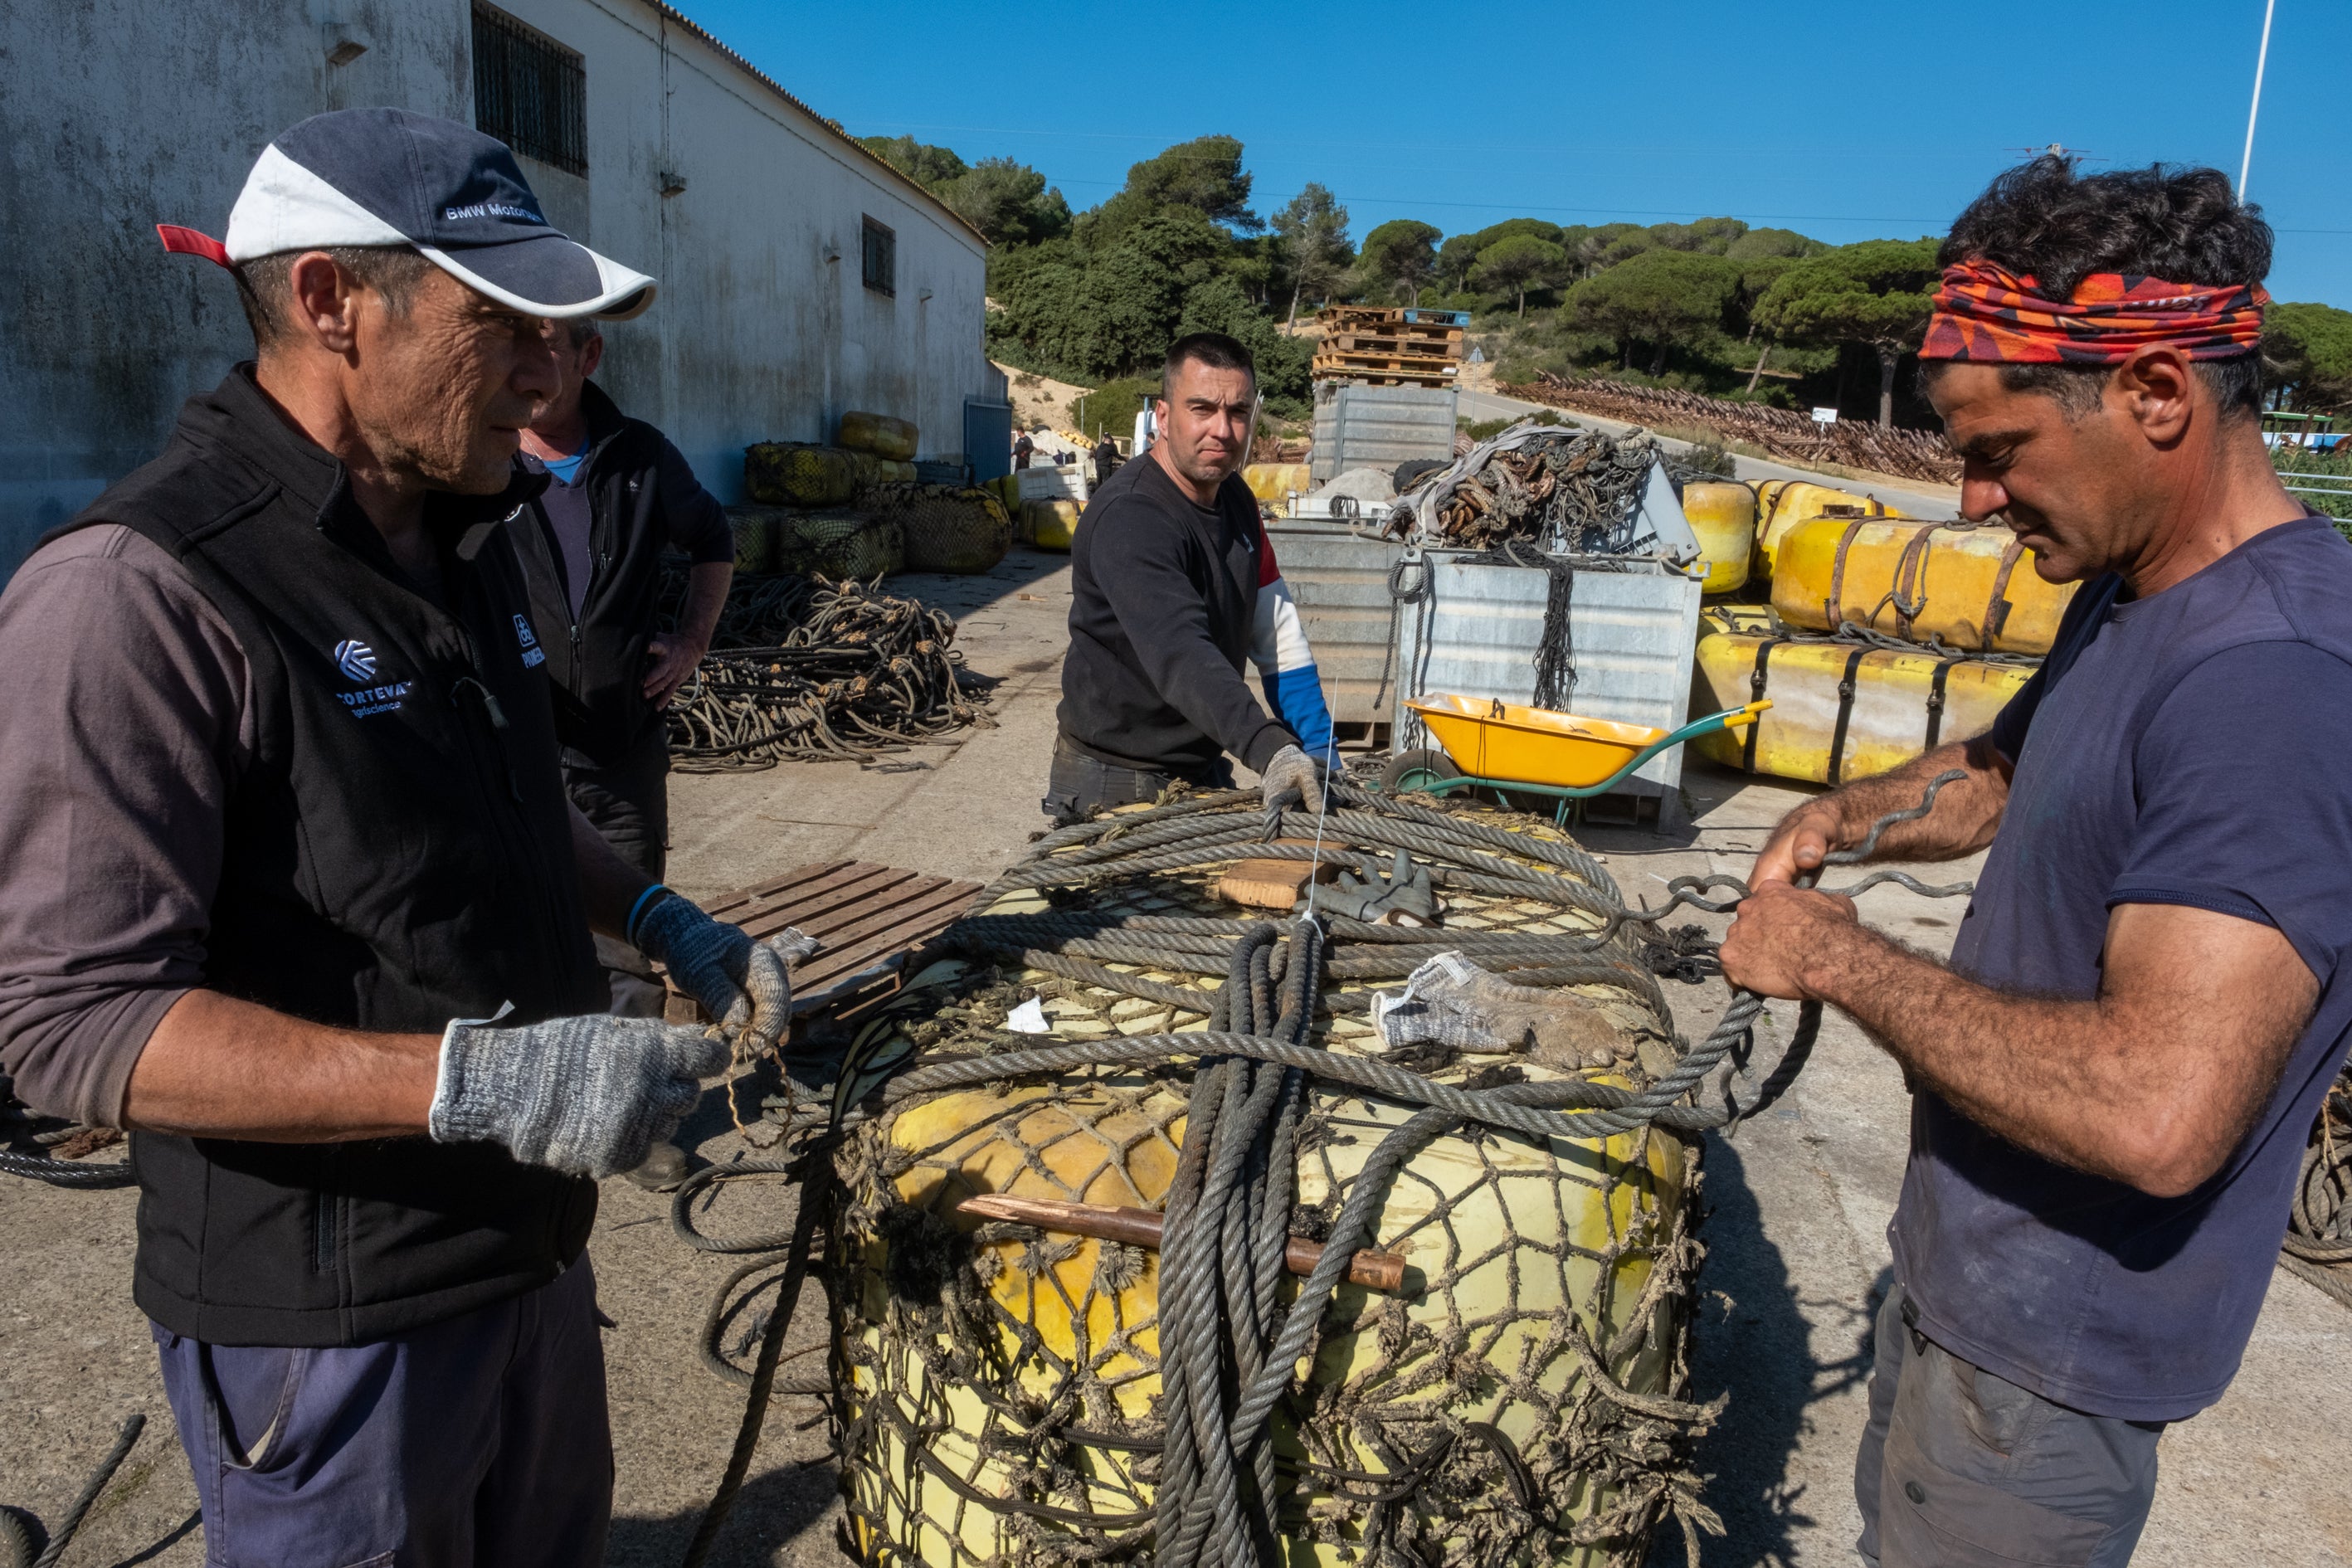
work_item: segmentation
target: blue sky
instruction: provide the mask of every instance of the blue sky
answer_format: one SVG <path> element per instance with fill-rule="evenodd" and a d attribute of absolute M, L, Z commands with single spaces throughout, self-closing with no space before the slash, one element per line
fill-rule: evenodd
<path fill-rule="evenodd" d="M 2263 20 L 2263 0 L 2099 0 L 2006 9 L 1846 1 L 1449 7 L 1434 5 L 779 5 L 756 0 L 683 0 L 682 8 L 812 105 L 859 134 L 911 133 L 973 158 L 1005 153 L 1042 169 L 1078 210 L 1112 194 L 1130 163 L 1178 140 L 1220 132 L 1244 140 L 1261 213 L 1318 180 L 1347 205 L 1356 236 L 1393 216 L 1418 216 L 1453 234 L 1522 213 L 1559 222 L 1657 221 L 1724 214 L 1838 241 L 1937 233 L 1993 173 L 2053 140 L 2087 153 L 2092 168 L 2161 160 L 2208 163 L 2237 174 Z M 2248 189 L 2280 232 L 2272 293 L 2352 308 L 2352 5 L 2343 0 L 2279 0 Z"/>

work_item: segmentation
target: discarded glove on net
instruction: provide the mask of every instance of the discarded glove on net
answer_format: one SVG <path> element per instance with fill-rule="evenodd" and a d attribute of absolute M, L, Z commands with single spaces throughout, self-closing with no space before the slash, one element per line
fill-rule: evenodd
<path fill-rule="evenodd" d="M 1402 994 L 1377 993 L 1372 1003 L 1372 1020 L 1390 1051 L 1432 1043 L 1459 1051 L 1526 1054 L 1543 1065 L 1565 1068 L 1609 1065 L 1624 1051 L 1623 1033 L 1591 1000 L 1567 991 L 1516 985 L 1477 966 L 1457 951 L 1430 959 L 1408 977 Z"/>
<path fill-rule="evenodd" d="M 1343 869 L 1331 884 L 1312 893 L 1315 909 L 1368 923 L 1383 923 L 1403 926 L 1435 926 L 1439 905 L 1429 867 L 1415 865 L 1406 851 L 1399 848 L 1387 879 L 1366 881 Z M 1302 893 L 1297 909 L 1306 911 L 1308 894 Z"/>

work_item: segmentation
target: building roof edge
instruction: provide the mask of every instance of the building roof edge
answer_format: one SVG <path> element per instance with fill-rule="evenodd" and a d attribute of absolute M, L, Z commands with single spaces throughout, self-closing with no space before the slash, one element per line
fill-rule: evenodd
<path fill-rule="evenodd" d="M 990 243 L 977 227 L 898 167 L 867 149 L 835 120 L 824 116 L 748 60 L 745 57 L 666 0 L 646 0 L 652 9 L 704 42 L 745 74 L 837 139 L 853 156 L 882 171 L 955 226 L 971 235 L 985 252 Z"/>

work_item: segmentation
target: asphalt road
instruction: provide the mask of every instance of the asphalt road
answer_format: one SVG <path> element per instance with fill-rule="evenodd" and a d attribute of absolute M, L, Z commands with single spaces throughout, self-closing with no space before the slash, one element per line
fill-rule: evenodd
<path fill-rule="evenodd" d="M 1851 1462 L 1864 1408 L 1864 1328 L 1888 1275 L 1885 1235 L 1903 1167 L 1908 1109 L 1899 1073 L 1855 1028 L 1832 1014 L 1811 1067 L 1778 1108 L 1705 1151 L 1706 1246 L 1693 1370 L 1697 1396 L 1729 1395 L 1728 1409 L 1696 1457 L 1727 1533 L 1705 1544 L 1707 1568 L 1852 1563 Z M 867 769 L 836 763 L 673 779 L 673 880 L 695 897 L 757 882 L 807 862 L 854 855 L 942 875 L 983 876 L 1018 854 L 1043 822 L 1035 808 L 1052 739 L 1068 600 L 1066 558 L 1018 552 L 988 577 L 895 579 L 957 614 L 972 668 L 1003 678 L 994 725 Z M 132 1196 L 70 1194 L 0 1180 L 0 1500 L 57 1520 L 129 1410 L 147 1412 L 149 1432 L 98 1508 L 64 1568 L 203 1563 L 194 1493 L 161 1391 L 146 1325 L 129 1299 Z M 2239 1380 L 2217 1408 L 2167 1433 L 2157 1508 L 2137 1562 L 2189 1568 L 2222 1563 L 2343 1568 L 2352 1561 L 2352 1313 L 2283 1272 L 2277 1274 Z M 741 1393 L 695 1364 L 696 1329 L 727 1261 L 689 1252 L 669 1235 L 667 1200 L 609 1181 L 590 1250 L 604 1310 L 619 1479 L 610 1563 L 633 1568 L 676 1564 L 725 1461 L 741 1411 Z M 741 1502 L 710 1561 L 718 1568 L 835 1562 L 834 1479 L 824 1430 L 810 1400 L 778 1400 Z M 1764 831 L 1804 790 L 1694 766 L 1685 774 L 1692 821 L 1669 837 L 1599 827 L 1587 834 L 1629 895 L 1656 899 L 1674 876 L 1719 870 L 1743 875 Z M 1864 896 L 1863 918 L 1929 952 L 1948 951 L 1958 910 L 1885 887 Z M 790 1224 L 790 1195 L 772 1188 L 732 1194 L 709 1228 L 763 1231 Z M 688 1131 L 701 1157 L 723 1161 L 743 1148 L 715 1088 Z M 1716 982 L 1673 995 L 1685 1035 L 1705 1031 L 1727 998 Z M 787 1352 L 822 1342 L 818 1313 L 796 1323 Z M 1656 1568 L 1682 1563 L 1678 1540 L 1655 1553 Z"/>

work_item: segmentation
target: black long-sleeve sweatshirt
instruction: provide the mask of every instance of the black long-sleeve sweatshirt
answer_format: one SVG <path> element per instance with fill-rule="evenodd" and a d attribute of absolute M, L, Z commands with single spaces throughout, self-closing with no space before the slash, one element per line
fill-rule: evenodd
<path fill-rule="evenodd" d="M 1228 752 L 1256 772 L 1295 736 L 1256 701 L 1241 673 L 1251 646 L 1261 582 L 1262 531 L 1255 499 L 1238 476 L 1226 479 L 1212 509 L 1195 504 L 1154 458 L 1145 456 L 1124 465 L 1095 492 L 1081 520 L 1073 546 L 1074 598 L 1058 720 L 1062 734 L 1081 752 L 1118 765 L 1181 775 L 1206 770 Z"/>

